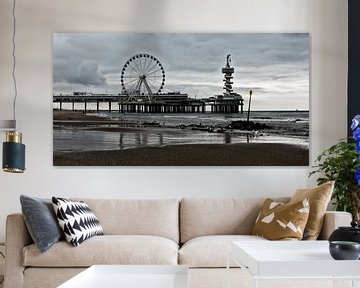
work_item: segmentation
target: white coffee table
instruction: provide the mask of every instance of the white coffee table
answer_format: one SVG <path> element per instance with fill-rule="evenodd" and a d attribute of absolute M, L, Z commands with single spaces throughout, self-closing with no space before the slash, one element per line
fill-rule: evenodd
<path fill-rule="evenodd" d="M 328 241 L 266 241 L 262 242 L 246 241 L 239 241 L 237 242 L 232 242 L 229 255 L 240 267 L 247 271 L 252 280 L 253 287 L 257 287 L 260 280 L 312 280 L 335 280 L 334 283 L 340 280 L 348 280 L 352 283 L 350 287 L 360 287 L 360 260 L 354 260 L 339 261 L 332 259 L 329 250 L 329 245 Z"/>
<path fill-rule="evenodd" d="M 189 288 L 188 266 L 182 265 L 94 265 L 57 287 L 60 288 L 119 288 L 117 287 L 126 288 Z"/>

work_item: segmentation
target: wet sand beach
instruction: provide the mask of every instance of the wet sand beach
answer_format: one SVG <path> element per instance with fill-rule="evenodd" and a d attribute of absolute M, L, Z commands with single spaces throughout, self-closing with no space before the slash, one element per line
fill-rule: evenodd
<path fill-rule="evenodd" d="M 241 144 L 203 144 L 181 145 L 172 145 L 160 147 L 153 147 L 137 148 L 122 150 L 95 151 L 59 153 L 54 153 L 54 157 L 53 162 L 54 166 L 266 166 L 309 166 L 309 152 L 307 148 L 298 145 L 263 143 L 243 143 Z"/>
<path fill-rule="evenodd" d="M 116 133 L 115 146 L 91 148 L 91 139 L 85 138 L 76 139 L 82 142 L 87 143 L 85 149 L 75 150 L 73 146 L 66 150 L 54 150 L 53 166 L 309 166 L 309 153 L 308 146 L 294 143 L 239 143 L 231 141 L 222 144 L 214 143 L 215 139 L 220 140 L 228 134 L 237 137 L 231 129 L 225 129 L 226 133 L 215 126 L 219 132 L 213 133 L 194 131 L 198 126 L 188 126 L 184 129 L 180 127 L 172 127 L 154 122 L 143 122 L 139 127 L 130 114 L 120 120 L 84 114 L 80 111 L 61 111 L 53 110 L 53 116 L 54 124 L 66 127 L 79 127 L 82 133 L 100 132 L 126 133 L 120 135 L 131 135 L 123 140 L 129 147 L 125 146 L 120 149 L 115 148 L 119 145 L 119 137 Z M 198 136 L 213 137 L 211 142 L 188 144 L 184 137 L 189 134 Z M 151 146 L 149 142 L 140 148 L 136 143 L 129 146 L 128 141 L 134 141 L 134 135 L 142 135 L 137 138 L 143 145 L 145 140 L 154 141 Z M 181 139 L 185 143 L 172 143 L 166 138 Z M 163 138 L 168 140 L 162 144 Z M 199 143 L 201 138 L 196 138 Z"/>

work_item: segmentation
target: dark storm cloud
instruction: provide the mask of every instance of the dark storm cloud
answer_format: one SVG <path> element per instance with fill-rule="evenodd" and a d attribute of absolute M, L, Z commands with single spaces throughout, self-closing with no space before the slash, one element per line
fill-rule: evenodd
<path fill-rule="evenodd" d="M 228 33 L 120 33 L 55 33 L 53 43 L 54 77 L 54 92 L 65 92 L 69 93 L 75 90 L 82 90 L 90 92 L 89 87 L 93 87 L 97 91 L 103 90 L 109 93 L 117 93 L 121 91 L 120 82 L 121 69 L 127 60 L 134 55 L 141 53 L 147 53 L 157 57 L 164 67 L 166 76 L 165 90 L 169 91 L 178 90 L 191 96 L 207 97 L 222 93 L 223 77 L 221 70 L 225 63 L 226 55 L 231 54 L 232 64 L 235 68 L 234 79 L 234 91 L 246 95 L 251 88 L 261 104 L 257 109 L 270 109 L 279 98 L 282 107 L 309 109 L 309 39 L 308 34 L 300 33 L 295 34 L 265 33 L 261 34 L 251 33 L 234 34 Z M 271 97 L 277 100 L 271 102 Z"/>
<path fill-rule="evenodd" d="M 73 84 L 92 85 L 98 86 L 106 84 L 106 78 L 100 73 L 98 64 L 94 62 L 83 61 L 76 65 L 72 65 L 71 70 L 67 69 L 63 69 L 55 73 L 54 74 L 54 81 L 57 82 Z M 67 67 L 70 65 L 67 63 L 62 64 L 57 61 L 58 68 L 63 67 Z"/>

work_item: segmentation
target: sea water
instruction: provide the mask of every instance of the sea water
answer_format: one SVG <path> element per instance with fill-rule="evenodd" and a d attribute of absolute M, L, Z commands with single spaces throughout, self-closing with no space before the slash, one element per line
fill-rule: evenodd
<path fill-rule="evenodd" d="M 200 113 L 169 114 L 165 113 L 157 114 L 135 113 L 110 113 L 104 112 L 90 114 L 117 120 L 119 124 L 77 125 L 60 125 L 54 124 L 53 136 L 54 142 L 54 152 L 71 152 L 80 151 L 128 149 L 141 147 L 190 144 L 220 144 L 243 143 L 281 143 L 309 146 L 309 111 L 257 111 L 250 114 L 250 121 L 267 124 L 272 130 L 247 132 L 226 128 L 233 121 L 246 120 L 248 114 L 222 114 Z M 215 132 L 203 131 L 192 127 L 215 127 Z"/>

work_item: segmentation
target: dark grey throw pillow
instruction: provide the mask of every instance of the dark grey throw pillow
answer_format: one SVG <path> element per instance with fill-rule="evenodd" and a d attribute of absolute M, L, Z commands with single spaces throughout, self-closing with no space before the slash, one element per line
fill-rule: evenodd
<path fill-rule="evenodd" d="M 51 199 L 43 199 L 25 196 L 26 195 L 21 195 L 20 200 L 22 208 L 22 212 L 25 220 L 26 225 L 32 238 L 34 242 L 42 253 L 46 251 L 58 241 L 64 238 L 64 234 L 58 223 L 53 207 Z"/>

